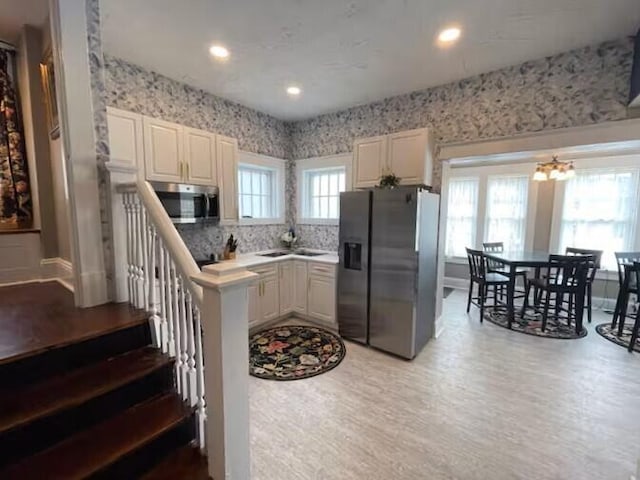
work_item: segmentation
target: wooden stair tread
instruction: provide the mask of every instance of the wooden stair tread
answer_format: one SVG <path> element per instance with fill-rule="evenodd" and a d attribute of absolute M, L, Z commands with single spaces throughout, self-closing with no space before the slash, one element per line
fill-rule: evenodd
<path fill-rule="evenodd" d="M 32 284 L 1 287 L 0 304 L 0 365 L 31 357 L 50 350 L 64 347 L 148 322 L 149 315 L 145 311 L 134 308 L 124 303 L 110 303 L 89 308 L 75 308 L 72 294 L 56 282 L 46 282 L 41 284 Z"/>
<path fill-rule="evenodd" d="M 72 480 L 85 478 L 102 470 L 128 454 L 150 442 L 182 422 L 192 415 L 193 411 L 185 405 L 177 394 L 173 393 L 158 397 L 130 408 L 120 414 L 81 432 L 50 448 L 33 456 L 28 457 L 0 472 L 0 476 L 3 480 L 40 478 Z"/>
<path fill-rule="evenodd" d="M 208 475 L 207 460 L 200 452 L 197 447 L 190 445 L 185 445 L 175 451 L 163 460 L 154 468 L 142 477 L 141 480 L 211 480 Z"/>
<path fill-rule="evenodd" d="M 83 368 L 30 385 L 8 391 L 0 392 L 0 433 L 4 432 L 60 411 L 78 406 L 91 399 L 102 395 L 143 377 L 170 363 L 171 359 L 152 347 L 144 347 Z"/>

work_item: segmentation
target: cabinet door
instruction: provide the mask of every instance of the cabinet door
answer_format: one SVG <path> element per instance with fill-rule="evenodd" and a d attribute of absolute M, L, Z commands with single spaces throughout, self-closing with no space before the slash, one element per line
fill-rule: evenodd
<path fill-rule="evenodd" d="M 260 280 L 258 280 L 248 286 L 248 319 L 250 327 L 257 325 L 260 321 L 261 317 L 260 309 L 259 286 Z"/>
<path fill-rule="evenodd" d="M 164 121 L 147 117 L 143 117 L 144 132 L 145 160 L 145 168 L 146 178 L 149 180 L 169 182 L 182 182 L 184 178 L 182 126 Z"/>
<path fill-rule="evenodd" d="M 374 186 L 378 184 L 384 168 L 386 166 L 387 146 L 387 136 L 378 136 L 369 138 L 359 139 L 355 140 L 354 145 L 354 167 L 353 178 L 354 188 L 366 188 Z"/>
<path fill-rule="evenodd" d="M 217 135 L 217 142 L 218 185 L 220 192 L 219 198 L 220 200 L 221 223 L 229 222 L 233 222 L 238 219 L 237 200 L 237 154 L 238 156 L 237 140 L 233 138 Z"/>
<path fill-rule="evenodd" d="M 328 323 L 335 323 L 336 319 L 336 285 L 335 278 L 313 274 L 309 274 L 308 302 L 308 315 Z"/>
<path fill-rule="evenodd" d="M 280 305 L 280 315 L 285 315 L 289 313 L 293 310 L 293 262 L 283 262 L 279 264 L 279 283 Z"/>
<path fill-rule="evenodd" d="M 307 262 L 303 261 L 294 261 L 293 282 L 293 310 L 298 313 L 305 315 L 307 314 L 307 291 L 308 287 L 307 266 Z"/>
<path fill-rule="evenodd" d="M 109 134 L 110 158 L 110 162 L 116 162 L 125 166 L 138 169 L 140 172 L 144 172 L 143 120 L 141 115 L 109 107 L 107 109 L 107 118 Z"/>
<path fill-rule="evenodd" d="M 388 146 L 388 169 L 401 179 L 401 184 L 408 185 L 413 185 L 422 184 L 431 185 L 432 156 L 430 150 L 429 133 L 425 128 L 401 132 L 389 135 Z"/>
<path fill-rule="evenodd" d="M 184 151 L 186 170 L 186 178 L 188 183 L 208 186 L 217 185 L 216 141 L 216 135 L 205 131 L 188 128 L 184 127 Z"/>
<path fill-rule="evenodd" d="M 280 314 L 279 301 L 279 284 L 277 275 L 267 275 L 262 278 L 262 295 L 260 300 L 261 308 L 261 320 L 266 322 L 278 318 Z"/>

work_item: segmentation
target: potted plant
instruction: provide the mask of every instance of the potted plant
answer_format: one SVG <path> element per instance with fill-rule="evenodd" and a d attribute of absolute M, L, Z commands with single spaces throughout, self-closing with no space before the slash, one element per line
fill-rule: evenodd
<path fill-rule="evenodd" d="M 392 189 L 396 187 L 400 184 L 401 178 L 397 177 L 393 172 L 389 170 L 384 170 L 379 182 L 379 188 L 385 188 Z"/>
<path fill-rule="evenodd" d="M 280 239 L 282 243 L 285 247 L 289 249 L 293 248 L 293 247 L 297 241 L 297 236 L 296 238 L 295 232 L 291 227 L 287 232 L 283 233 L 280 237 Z"/>

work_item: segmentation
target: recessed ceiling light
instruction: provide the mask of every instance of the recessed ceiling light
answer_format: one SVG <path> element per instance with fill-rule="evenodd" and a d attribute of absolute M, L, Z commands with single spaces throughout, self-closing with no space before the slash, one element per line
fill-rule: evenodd
<path fill-rule="evenodd" d="M 297 86 L 289 86 L 286 90 L 288 94 L 292 96 L 296 96 L 300 95 L 301 91 L 301 88 Z"/>
<path fill-rule="evenodd" d="M 460 28 L 456 27 L 451 27 L 443 30 L 439 33 L 438 37 L 438 41 L 443 44 L 448 44 L 453 42 L 459 39 L 461 34 Z"/>
<path fill-rule="evenodd" d="M 222 46 L 218 45 L 214 45 L 210 47 L 209 51 L 211 55 L 217 58 L 224 59 L 228 57 L 229 53 L 228 49 Z"/>

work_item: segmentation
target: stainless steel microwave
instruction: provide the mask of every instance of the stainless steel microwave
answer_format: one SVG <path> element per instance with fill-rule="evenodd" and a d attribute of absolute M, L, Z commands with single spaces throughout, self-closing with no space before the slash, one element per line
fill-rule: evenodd
<path fill-rule="evenodd" d="M 173 223 L 178 223 L 182 224 L 191 223 L 219 223 L 219 192 L 217 187 L 182 184 L 178 183 L 150 182 L 163 206 L 171 219 Z"/>

